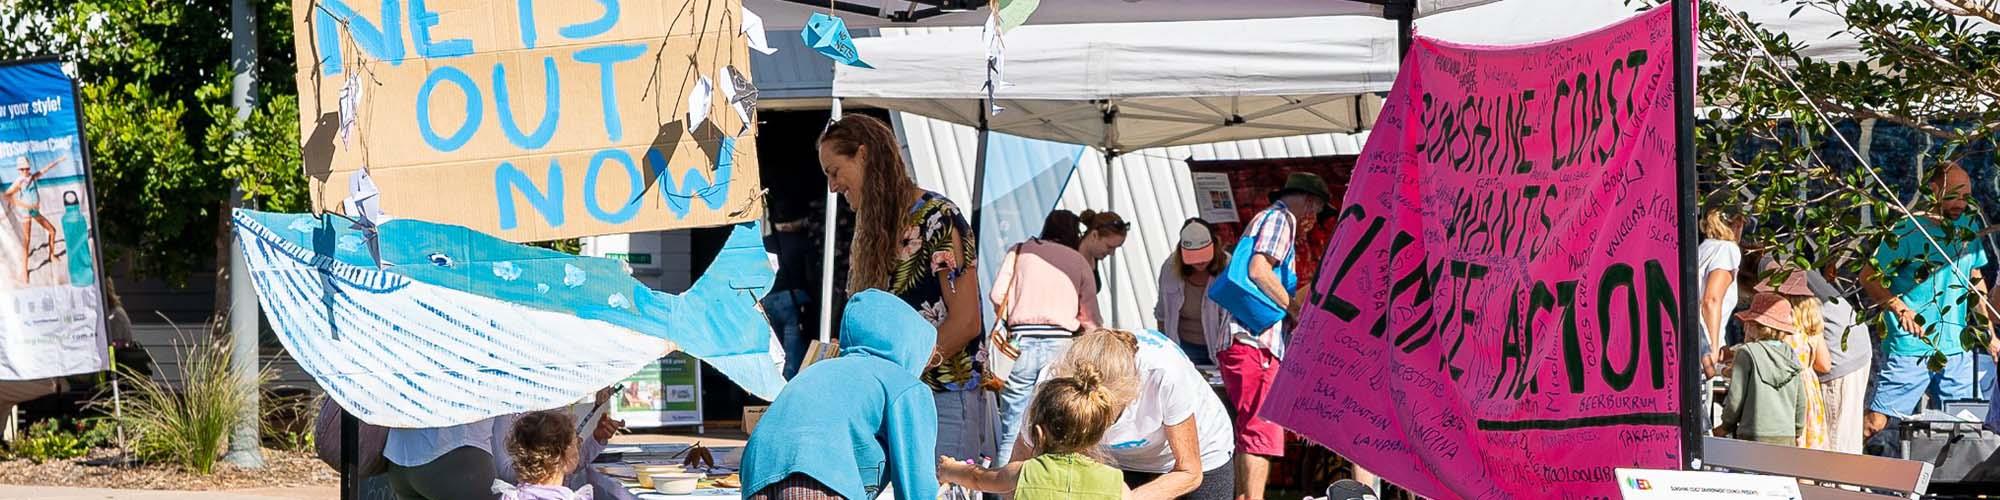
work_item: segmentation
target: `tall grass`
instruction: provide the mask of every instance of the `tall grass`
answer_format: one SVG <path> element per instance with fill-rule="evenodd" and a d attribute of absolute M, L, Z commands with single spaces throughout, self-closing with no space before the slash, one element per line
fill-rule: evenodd
<path fill-rule="evenodd" d="M 128 386 L 117 421 L 131 436 L 130 450 L 141 462 L 176 465 L 199 474 L 211 474 L 244 407 L 252 403 L 247 393 L 241 390 L 231 364 L 229 338 L 220 329 L 211 327 L 209 335 L 191 339 L 183 337 L 185 347 L 180 350 L 179 387 L 173 387 L 123 366 L 119 375 Z M 272 378 L 270 369 L 247 375 L 260 387 Z M 109 413 L 111 401 L 102 400 L 96 403 Z"/>

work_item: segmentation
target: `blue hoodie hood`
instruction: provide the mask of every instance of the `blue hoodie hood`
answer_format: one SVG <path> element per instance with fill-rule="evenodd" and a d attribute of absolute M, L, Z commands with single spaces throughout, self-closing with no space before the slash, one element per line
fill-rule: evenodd
<path fill-rule="evenodd" d="M 876 289 L 869 289 L 855 295 L 848 302 L 843 315 L 841 338 L 843 343 L 840 353 L 843 357 L 859 355 L 875 357 L 890 361 L 904 368 L 913 376 L 919 375 L 926 366 L 935 345 L 937 335 L 935 327 L 898 296 Z"/>

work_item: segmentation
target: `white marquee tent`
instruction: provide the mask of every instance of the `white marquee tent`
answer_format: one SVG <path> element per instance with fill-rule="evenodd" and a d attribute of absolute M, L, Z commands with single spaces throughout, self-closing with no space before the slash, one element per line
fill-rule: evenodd
<path fill-rule="evenodd" d="M 1320 16 L 1358 16 L 1391 17 L 1398 8 L 1409 9 L 1416 18 L 1491 2 L 1496 0 L 1046 0 L 1026 22 L 1031 25 L 1294 18 Z M 810 15 L 817 12 L 838 14 L 852 29 L 957 26 L 981 26 L 986 19 L 985 0 L 840 0 L 836 2 L 807 0 L 744 0 L 745 7 L 759 14 L 770 29 L 800 29 Z M 891 20 L 903 14 L 915 19 L 907 21 Z"/>
<path fill-rule="evenodd" d="M 1014 84 L 995 93 L 1004 111 L 988 120 L 991 131 L 1089 145 L 1112 154 L 1148 148 L 1367 130 L 1394 76 L 1398 36 L 1397 23 L 1359 15 L 1317 18 L 1022 27 L 1008 33 L 1004 80 Z M 977 23 L 982 13 L 955 24 L 970 28 L 912 29 L 908 35 L 856 40 L 861 54 L 879 69 L 837 68 L 833 93 L 854 102 L 911 114 L 898 129 L 937 128 L 945 123 L 978 126 L 985 76 L 983 43 Z M 1456 2 L 1414 22 L 1418 34 L 1469 43 L 1514 44 L 1552 40 L 1603 26 L 1636 13 L 1622 0 L 1509 0 L 1502 2 Z M 1794 4 L 1781 0 L 1723 0 L 1718 4 L 1809 44 L 1806 54 L 1833 60 L 1863 59 L 1852 39 L 1837 34 L 1845 25 L 1837 15 L 1810 9 L 1791 15 Z M 1134 198 L 1148 195 L 1135 182 L 1157 189 L 1189 190 L 1183 164 L 1178 172 L 1078 175 L 1112 184 L 1094 196 L 1093 207 L 1129 207 Z M 1142 283 L 1165 252 L 1136 252 L 1141 260 L 1112 274 L 1128 278 L 1107 288 L 1112 296 L 1151 297 L 1151 287 Z M 930 153 L 945 178 L 977 178 L 977 154 Z M 1142 226 L 1163 224 L 1176 227 L 1188 210 L 1161 210 L 1159 220 L 1140 220 Z M 1136 326 L 1146 306 L 1127 303 L 1123 326 Z M 1136 236 L 1143 246 L 1172 238 L 1170 228 Z M 951 144 L 925 140 L 909 142 L 913 149 Z M 1127 184 L 1115 179 L 1118 174 L 1135 178 Z"/>

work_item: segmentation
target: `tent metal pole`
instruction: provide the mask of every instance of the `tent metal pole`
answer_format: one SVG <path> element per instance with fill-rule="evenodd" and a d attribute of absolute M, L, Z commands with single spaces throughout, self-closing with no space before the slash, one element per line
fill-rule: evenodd
<path fill-rule="evenodd" d="M 1109 325 L 1115 327 L 1120 324 L 1120 294 L 1117 286 L 1119 274 L 1118 269 L 1119 260 L 1114 252 L 1106 256 L 1107 266 L 1105 289 L 1109 291 L 1110 306 Z M 1117 176 L 1118 170 L 1114 161 L 1117 155 L 1116 151 L 1109 147 L 1104 148 L 1104 162 L 1106 167 L 1107 211 L 1115 214 L 1117 207 L 1116 202 Z M 1107 125 L 1111 118 L 1107 118 Z M 1113 116 L 1107 113 L 1107 117 Z"/>
<path fill-rule="evenodd" d="M 1118 110 L 1115 104 L 1106 101 L 1103 108 L 1104 139 L 1100 148 L 1103 154 L 1106 171 L 1107 211 L 1116 213 L 1117 169 L 1113 160 L 1120 154 L 1116 145 L 1117 138 L 1115 126 Z M 1117 328 L 1120 324 L 1119 291 L 1117 287 L 1119 273 L 1117 266 L 1120 262 L 1115 253 L 1107 256 L 1109 272 L 1105 273 L 1105 282 L 1100 284 L 1109 292 L 1110 305 L 1107 326 Z"/>
<path fill-rule="evenodd" d="M 1706 411 L 1701 394 L 1707 390 L 1706 381 L 1700 372 L 1697 335 L 1701 335 L 1700 329 L 1687 326 L 1699 324 L 1698 309 L 1694 306 L 1699 303 L 1697 269 L 1691 265 L 1696 259 L 1698 205 L 1694 142 L 1695 110 L 1695 73 L 1693 0 L 1672 0 L 1669 5 L 1673 10 L 1674 94 L 1678 188 L 1680 283 L 1680 357 L 1681 379 L 1686 386 L 1681 390 L 1682 465 L 1693 471 L 1702 467 L 1702 439 L 1708 434 L 1703 417 Z"/>
<path fill-rule="evenodd" d="M 1412 44 L 1414 31 L 1413 24 L 1416 9 L 1414 0 L 1391 0 L 1383 4 L 1383 17 L 1396 21 L 1397 27 L 1399 60 L 1407 55 Z"/>
<path fill-rule="evenodd" d="M 833 324 L 835 268 L 835 251 L 838 228 L 837 221 L 840 197 L 829 188 L 825 195 L 823 221 L 822 262 L 819 325 L 818 337 L 821 344 L 830 343 Z M 840 118 L 843 112 L 841 99 L 837 97 L 831 100 L 829 125 Z"/>
<path fill-rule="evenodd" d="M 971 190 L 971 227 L 974 234 L 970 236 L 977 242 L 981 226 L 984 201 L 984 183 L 987 173 L 987 154 L 990 130 L 990 101 L 981 98 L 978 114 L 976 153 Z"/>

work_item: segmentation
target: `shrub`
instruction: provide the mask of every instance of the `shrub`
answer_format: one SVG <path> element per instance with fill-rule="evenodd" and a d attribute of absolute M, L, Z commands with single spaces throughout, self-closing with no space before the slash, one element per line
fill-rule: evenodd
<path fill-rule="evenodd" d="M 261 438 L 265 446 L 278 450 L 311 452 L 315 450 L 314 429 L 323 395 L 317 396 L 306 394 L 280 394 L 267 392 L 263 400 L 265 406 L 263 423 L 260 427 L 262 434 Z"/>
<path fill-rule="evenodd" d="M 38 463 L 54 460 L 66 460 L 85 456 L 93 448 L 103 443 L 103 434 L 86 428 L 85 421 L 78 421 L 78 431 L 73 432 L 65 428 L 60 419 L 47 419 L 31 425 L 27 431 L 9 447 L 8 453 L 12 458 L 29 460 Z"/>
<path fill-rule="evenodd" d="M 149 463 L 176 465 L 200 474 L 210 474 L 243 410 L 250 402 L 246 392 L 238 390 L 238 381 L 230 363 L 230 350 L 227 335 L 211 335 L 204 339 L 187 341 L 178 371 L 180 382 L 178 389 L 121 366 L 120 374 L 130 386 L 116 420 L 128 433 L 131 450 L 139 460 Z M 270 370 L 266 369 L 250 375 L 259 387 L 271 378 Z M 100 399 L 95 404 L 108 413 L 112 402 Z"/>

